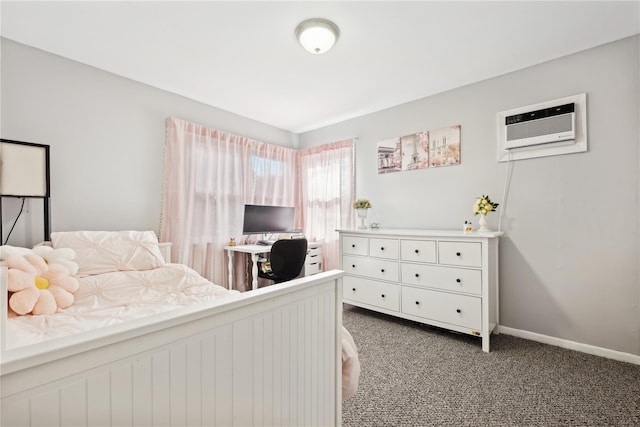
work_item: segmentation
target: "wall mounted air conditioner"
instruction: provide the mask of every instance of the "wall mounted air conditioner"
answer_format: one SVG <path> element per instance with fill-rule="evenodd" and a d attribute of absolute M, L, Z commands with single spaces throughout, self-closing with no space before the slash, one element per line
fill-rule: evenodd
<path fill-rule="evenodd" d="M 499 162 L 574 153 L 587 151 L 586 93 L 517 108 L 497 113 L 497 158 Z"/>
<path fill-rule="evenodd" d="M 536 110 L 508 116 L 505 119 L 505 149 L 510 149 L 535 145 L 553 143 L 571 140 L 575 140 L 575 102 L 562 105 Z"/>

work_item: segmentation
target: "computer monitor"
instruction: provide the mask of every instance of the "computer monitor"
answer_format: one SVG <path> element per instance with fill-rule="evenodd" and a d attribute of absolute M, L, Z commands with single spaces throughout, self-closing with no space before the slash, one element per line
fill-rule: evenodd
<path fill-rule="evenodd" d="M 295 207 L 283 206 L 253 205 L 249 204 L 244 207 L 243 235 L 254 234 L 266 234 L 292 232 L 293 231 Z"/>

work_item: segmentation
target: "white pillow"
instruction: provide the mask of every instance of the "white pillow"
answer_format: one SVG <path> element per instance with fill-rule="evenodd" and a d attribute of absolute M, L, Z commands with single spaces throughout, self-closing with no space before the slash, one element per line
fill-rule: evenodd
<path fill-rule="evenodd" d="M 153 231 L 121 231 L 117 232 L 101 231 L 79 231 L 75 232 L 57 232 L 51 233 L 51 240 L 54 248 L 69 248 L 76 252 L 75 262 L 79 265 L 78 275 L 89 275 L 120 271 L 149 270 L 163 266 L 165 262 L 159 247 L 157 237 Z"/>

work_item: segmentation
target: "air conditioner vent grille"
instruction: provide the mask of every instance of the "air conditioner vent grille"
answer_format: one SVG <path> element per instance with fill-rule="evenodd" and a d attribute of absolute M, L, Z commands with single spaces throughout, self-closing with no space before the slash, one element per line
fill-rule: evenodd
<path fill-rule="evenodd" d="M 522 122 L 507 126 L 506 131 L 506 141 L 512 141 L 534 137 L 556 134 L 566 132 L 571 132 L 571 139 L 573 136 L 573 113 L 535 120 Z"/>

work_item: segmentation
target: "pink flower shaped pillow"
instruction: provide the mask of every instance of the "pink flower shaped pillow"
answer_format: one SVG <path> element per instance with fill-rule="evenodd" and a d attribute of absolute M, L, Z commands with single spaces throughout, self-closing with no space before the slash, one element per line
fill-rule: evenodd
<path fill-rule="evenodd" d="M 66 308 L 74 302 L 74 293 L 79 289 L 79 281 L 74 277 L 70 276 L 68 268 L 60 264 L 49 264 L 39 255 L 33 253 L 22 256 L 12 256 L 7 259 L 8 275 L 9 306 L 18 315 L 32 314 L 37 315 L 52 314 L 56 312 L 58 308 Z"/>
<path fill-rule="evenodd" d="M 75 253 L 72 249 L 64 248 L 55 249 L 49 246 L 43 246 L 35 246 L 32 251 L 37 255 L 40 255 L 49 265 L 56 264 L 62 265 L 68 269 L 70 276 L 75 276 L 78 272 L 78 264 L 74 261 Z"/>

